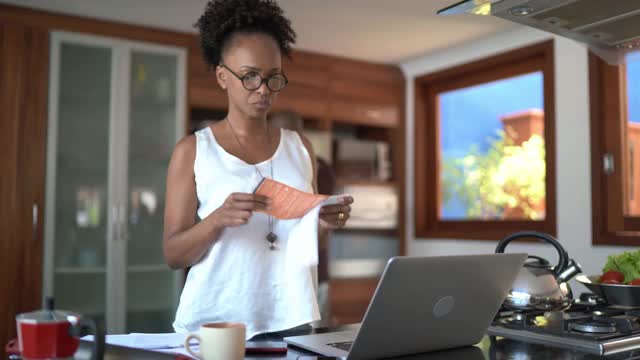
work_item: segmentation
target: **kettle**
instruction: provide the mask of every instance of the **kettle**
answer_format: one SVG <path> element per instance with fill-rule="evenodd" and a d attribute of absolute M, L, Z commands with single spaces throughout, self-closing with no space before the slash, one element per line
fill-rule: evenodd
<path fill-rule="evenodd" d="M 533 231 L 523 231 L 509 235 L 497 244 L 495 253 L 503 253 L 507 245 L 516 239 L 531 238 L 541 240 L 554 246 L 558 253 L 559 261 L 556 266 L 552 266 L 548 261 L 541 257 L 533 255 L 529 255 L 514 282 L 511 289 L 504 302 L 504 307 L 513 310 L 525 310 L 560 311 L 568 308 L 572 305 L 573 296 L 568 281 L 576 275 L 582 272 L 580 265 L 568 256 L 567 252 L 555 238 L 547 234 Z"/>
<path fill-rule="evenodd" d="M 67 311 L 55 310 L 53 298 L 47 298 L 44 310 L 16 315 L 16 321 L 18 336 L 18 352 L 23 359 L 66 359 L 72 357 L 79 348 L 79 338 L 90 332 L 94 335 L 93 347 L 90 356 L 90 360 L 102 360 L 104 353 L 105 339 L 104 330 L 91 318 Z"/>

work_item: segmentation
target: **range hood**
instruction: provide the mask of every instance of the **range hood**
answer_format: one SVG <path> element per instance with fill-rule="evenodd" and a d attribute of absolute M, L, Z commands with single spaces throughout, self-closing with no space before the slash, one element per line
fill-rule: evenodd
<path fill-rule="evenodd" d="M 465 0 L 438 11 L 438 15 L 446 15 L 466 13 L 496 16 L 507 20 L 564 36 L 586 44 L 595 53 L 611 64 L 618 64 L 623 63 L 627 53 L 640 50 L 640 0 Z"/>

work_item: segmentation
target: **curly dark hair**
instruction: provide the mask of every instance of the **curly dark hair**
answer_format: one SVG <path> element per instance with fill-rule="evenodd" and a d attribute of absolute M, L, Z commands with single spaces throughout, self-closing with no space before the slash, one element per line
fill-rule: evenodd
<path fill-rule="evenodd" d="M 207 3 L 204 12 L 195 25 L 200 31 L 200 42 L 205 63 L 214 68 L 221 63 L 221 58 L 233 35 L 239 33 L 248 34 L 259 33 L 268 35 L 274 38 L 283 54 L 290 58 L 292 44 L 295 43 L 296 35 L 291 26 L 291 21 L 283 16 L 283 11 L 274 0 L 212 0 Z"/>

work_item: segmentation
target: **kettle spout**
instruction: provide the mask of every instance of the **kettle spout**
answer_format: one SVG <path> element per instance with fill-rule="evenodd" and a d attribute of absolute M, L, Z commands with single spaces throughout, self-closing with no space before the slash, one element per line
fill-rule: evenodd
<path fill-rule="evenodd" d="M 579 263 L 578 263 L 572 259 L 570 259 L 568 264 L 566 268 L 561 272 L 557 279 L 559 283 L 566 282 L 568 281 L 578 274 L 582 272 L 582 269 Z"/>

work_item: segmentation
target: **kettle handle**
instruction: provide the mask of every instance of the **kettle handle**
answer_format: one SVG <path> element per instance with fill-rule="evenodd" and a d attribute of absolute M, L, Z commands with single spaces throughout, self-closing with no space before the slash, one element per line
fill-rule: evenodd
<path fill-rule="evenodd" d="M 556 277 L 557 278 L 564 270 L 568 265 L 569 260 L 568 258 L 568 254 L 559 242 L 559 241 L 550 235 L 544 233 L 533 231 L 521 231 L 509 235 L 499 242 L 495 250 L 495 253 L 503 253 L 507 245 L 512 241 L 521 238 L 536 238 L 548 243 L 555 247 L 559 255 L 559 260 L 558 264 L 553 271 Z"/>
<path fill-rule="evenodd" d="M 90 360 L 102 360 L 104 356 L 105 340 L 105 334 L 104 330 L 96 321 L 89 317 L 82 316 L 78 318 L 78 322 L 70 328 L 70 335 L 77 337 L 81 337 L 87 334 L 87 330 L 89 330 L 88 332 L 94 335 L 93 347 L 91 356 Z"/>

